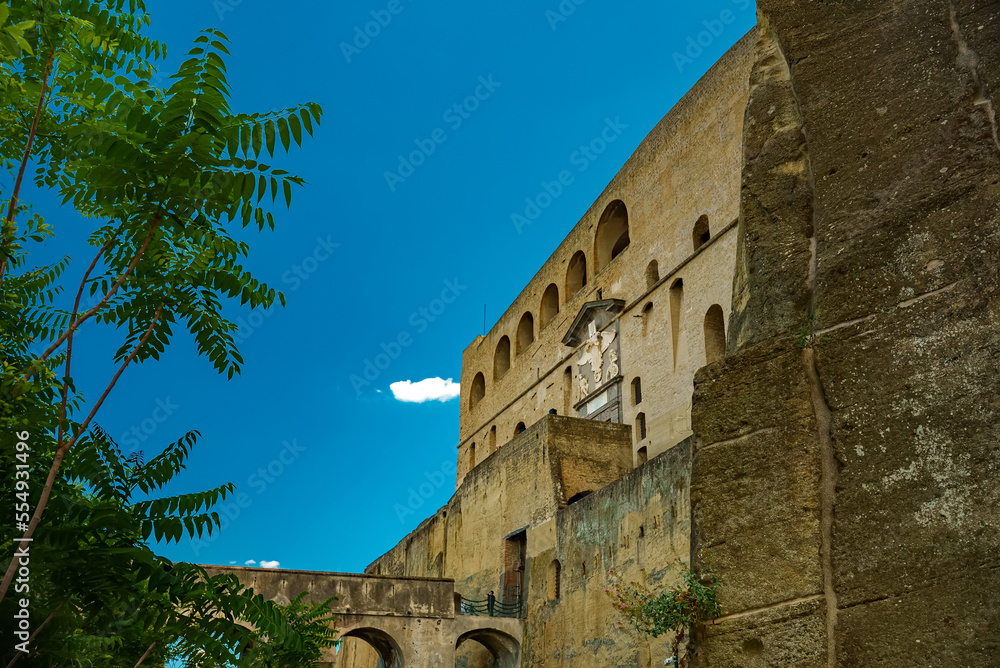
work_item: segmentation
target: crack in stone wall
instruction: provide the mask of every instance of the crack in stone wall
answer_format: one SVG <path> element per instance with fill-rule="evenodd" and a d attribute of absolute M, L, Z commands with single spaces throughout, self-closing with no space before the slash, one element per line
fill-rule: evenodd
<path fill-rule="evenodd" d="M 991 126 L 993 140 L 998 152 L 1000 152 L 1000 130 L 998 126 L 996 111 L 985 83 L 982 79 L 979 71 L 980 61 L 979 55 L 969 47 L 957 18 L 957 11 L 953 2 L 949 2 L 949 17 L 954 39 L 957 45 L 959 53 L 956 62 L 957 66 L 968 71 L 976 88 L 976 96 L 973 101 L 974 105 L 983 107 Z"/>

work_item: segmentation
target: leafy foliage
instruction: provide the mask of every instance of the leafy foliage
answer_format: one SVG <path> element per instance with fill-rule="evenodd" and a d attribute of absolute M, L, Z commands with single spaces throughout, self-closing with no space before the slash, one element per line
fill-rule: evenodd
<path fill-rule="evenodd" d="M 226 73 L 227 37 L 215 29 L 202 32 L 175 73 L 165 77 L 156 70 L 167 48 L 142 34 L 151 21 L 142 0 L 24 0 L 0 5 L 0 163 L 14 174 L 0 236 L 0 465 L 8 480 L 17 465 L 29 465 L 31 483 L 22 504 L 34 508 L 28 528 L 0 525 L 0 552 L 11 555 L 23 536 L 31 536 L 32 655 L 19 658 L 20 666 L 108 666 L 163 665 L 170 657 L 196 665 L 282 665 L 283 656 L 305 663 L 331 639 L 329 605 L 279 607 L 244 587 L 232 575 L 210 576 L 199 565 L 171 563 L 153 552 L 151 541 L 177 541 L 217 531 L 220 517 L 211 508 L 234 491 L 228 484 L 198 494 L 163 495 L 164 487 L 183 471 L 198 434 L 192 431 L 147 461 L 141 453 L 124 454 L 93 420 L 122 373 L 132 364 L 159 359 L 177 332 L 185 329 L 214 368 L 231 379 L 244 363 L 232 338 L 237 326 L 222 314 L 225 301 L 265 308 L 284 298 L 244 268 L 250 245 L 233 237 L 234 228 L 274 228 L 274 208 L 291 205 L 292 191 L 305 181 L 269 163 L 314 132 L 323 111 L 311 102 L 275 112 L 249 113 L 233 111 Z M 18 196 L 25 175 L 92 223 L 93 259 L 85 269 L 65 258 L 46 266 L 30 266 L 31 248 L 55 239 L 55 230 Z M 88 327 L 117 338 L 116 372 L 100 397 L 82 397 L 71 374 L 74 333 Z M 10 560 L 0 594 L 5 639 L 16 607 L 9 588 L 17 563 Z M 13 435 L 29 431 L 30 459 L 20 459 Z M 10 644 L 0 650 L 4 666 L 13 656 Z"/>
<path fill-rule="evenodd" d="M 300 597 L 286 608 L 267 601 L 228 574 L 210 576 L 198 565 L 170 562 L 155 554 L 146 542 L 152 534 L 172 541 L 218 530 L 219 518 L 211 507 L 233 491 L 229 484 L 202 493 L 168 496 L 156 496 L 184 468 L 198 435 L 192 431 L 147 462 L 141 452 L 125 455 L 99 427 L 89 432 L 67 458 L 46 522 L 41 525 L 32 545 L 32 614 L 38 621 L 56 613 L 32 645 L 33 653 L 20 662 L 26 666 L 92 665 L 97 666 L 132 666 L 150 645 L 149 665 L 161 665 L 166 658 L 177 658 L 190 665 L 303 666 L 334 638 L 328 601 L 315 606 L 304 605 Z M 13 536 L 4 535 L 2 549 L 12 552 Z M 13 657 L 12 647 L 2 648 L 5 663 Z M 283 657 L 292 657 L 302 663 L 281 663 Z M 13 615 L 4 609 L 5 621 Z"/>
<path fill-rule="evenodd" d="M 671 648 L 680 665 L 685 667 L 689 660 L 689 649 L 681 656 L 681 647 L 696 623 L 708 621 L 719 617 L 722 612 L 717 596 L 717 578 L 710 572 L 700 578 L 685 565 L 677 561 L 682 581 L 673 587 L 662 585 L 650 587 L 645 583 L 633 581 L 624 584 L 611 570 L 611 586 L 604 591 L 612 599 L 613 605 L 623 620 L 618 628 L 643 636 L 655 638 L 665 634 L 671 634 Z"/>

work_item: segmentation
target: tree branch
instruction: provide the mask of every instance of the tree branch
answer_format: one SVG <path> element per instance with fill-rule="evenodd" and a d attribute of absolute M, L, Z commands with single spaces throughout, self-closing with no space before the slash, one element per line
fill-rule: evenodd
<path fill-rule="evenodd" d="M 57 443 L 61 443 L 63 439 L 63 433 L 68 400 L 73 342 L 73 335 L 76 331 L 72 329 L 67 339 L 67 348 L 62 392 L 57 433 Z M 76 320 L 82 295 L 87 281 L 100 258 L 112 244 L 114 237 L 103 245 L 86 271 L 81 281 L 75 300 L 71 317 L 71 322 Z"/>
<path fill-rule="evenodd" d="M 94 315 L 110 300 L 133 270 L 146 249 L 155 231 L 159 227 L 160 215 L 157 214 L 146 238 L 129 265 L 100 302 L 77 319 L 73 319 L 65 332 L 39 357 L 39 361 L 43 361 L 57 349 L 81 324 Z"/>
<path fill-rule="evenodd" d="M 156 645 L 157 643 L 155 640 L 147 649 L 146 651 L 135 665 L 134 668 L 138 668 L 145 660 L 149 655 Z"/>
<path fill-rule="evenodd" d="M 149 326 L 140 340 L 122 364 L 72 439 L 65 443 L 57 442 L 57 451 L 35 510 L 26 531 L 20 540 L 15 539 L 21 550 L 26 548 L 40 520 L 49 499 L 59 470 L 62 462 L 69 450 L 78 440 L 87 429 L 90 423 L 118 381 L 123 372 L 135 358 L 139 351 L 151 335 L 163 309 L 162 305 L 157 310 Z M 0 586 L 0 601 L 1 603 L 17 570 L 18 561 L 13 558 Z"/>
<path fill-rule="evenodd" d="M 49 50 L 43 74 L 39 99 L 34 117 L 29 131 L 18 174 L 16 178 L 8 208 L 8 213 L 3 225 L 3 238 L 10 234 L 17 208 L 19 193 L 27 164 L 29 160 L 41 114 L 45 104 L 48 81 L 55 55 L 55 47 Z M 7 268 L 8 254 L 0 249 L 4 256 L 0 260 L 0 284 L 2 284 L 4 274 Z"/>
<path fill-rule="evenodd" d="M 61 609 L 63 604 L 61 603 L 35 630 L 28 639 L 26 646 L 30 644 L 35 638 L 56 615 Z M 6 668 L 11 668 L 26 652 L 17 652 L 8 664 Z"/>

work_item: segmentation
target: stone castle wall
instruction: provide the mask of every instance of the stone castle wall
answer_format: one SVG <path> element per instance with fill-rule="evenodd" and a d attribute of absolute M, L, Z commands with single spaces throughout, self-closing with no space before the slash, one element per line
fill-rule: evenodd
<path fill-rule="evenodd" d="M 662 666 L 666 647 L 618 633 L 604 590 L 612 567 L 625 578 L 674 583 L 669 566 L 678 558 L 718 572 L 724 617 L 698 631 L 695 665 L 716 667 L 993 666 L 1000 655 L 1000 552 L 997 378 L 1000 372 L 1000 186 L 1000 147 L 995 92 L 1000 85 L 1000 6 L 993 0 L 914 1 L 906 3 L 805 3 L 759 0 L 759 28 L 733 48 L 652 133 L 490 333 L 464 351 L 458 485 L 454 499 L 369 569 L 382 574 L 447 577 L 474 596 L 499 587 L 507 537 L 523 529 L 526 536 L 527 609 L 522 666 Z M 564 370 L 577 354 L 560 343 L 583 304 L 599 297 L 627 303 L 617 318 L 626 391 L 622 426 L 565 418 L 576 400 Z M 619 199 L 628 208 L 631 245 L 598 272 L 592 262 L 599 219 Z M 514 340 L 522 314 L 535 314 L 534 338 L 501 379 L 493 378 L 495 350 L 502 335 Z M 726 355 L 716 362 L 707 346 L 706 313 L 716 304 L 726 315 Z M 574 296 L 563 293 L 569 259 L 580 249 L 587 254 L 588 284 Z M 542 294 L 552 282 L 560 288 L 559 314 L 539 330 Z M 695 251 L 691 227 L 707 211 L 714 241 Z M 466 648 L 460 665 L 476 668 L 492 665 L 482 649 Z M 647 419 L 645 443 L 631 430 L 641 411 Z M 639 405 L 627 393 L 634 376 L 643 380 Z M 484 397 L 473 403 L 474 378 L 484 374 Z M 683 278 L 683 303 L 671 298 L 675 278 Z M 657 260 L 659 278 L 647 284 L 646 267 Z M 572 503 L 568 491 L 598 488 Z"/>
<path fill-rule="evenodd" d="M 706 361 L 704 324 L 707 311 L 714 303 L 728 318 L 736 244 L 733 223 L 738 215 L 742 128 L 754 35 L 748 35 L 729 51 L 660 122 L 486 336 L 479 336 L 463 353 L 462 388 L 457 479 L 459 484 L 469 469 L 512 438 L 519 423 L 532 424 L 552 409 L 569 415 L 578 396 L 573 370 L 576 351 L 562 344 L 562 338 L 584 304 L 599 298 L 624 300 L 628 306 L 619 316 L 625 395 L 633 378 L 641 377 L 643 406 L 636 406 L 626 397 L 622 422 L 633 425 L 639 411 L 645 414 L 648 437 L 634 449 L 645 447 L 650 458 L 690 435 L 690 402 L 693 374 Z M 602 214 L 616 201 L 623 201 L 628 213 L 630 246 L 600 269 L 595 260 L 595 233 Z M 567 293 L 567 272 L 571 258 L 581 250 L 586 256 L 586 285 L 574 294 Z M 494 373 L 497 348 L 504 336 L 511 342 L 510 370 L 497 379 Z M 543 324 L 541 305 L 544 292 L 552 284 L 558 291 L 558 314 Z M 691 234 L 700 217 L 706 215 L 713 240 L 697 253 Z M 534 342 L 518 351 L 518 327 L 525 313 L 532 314 Z M 678 278 L 684 285 L 682 310 L 672 318 L 668 292 Z M 477 375 L 484 374 L 485 397 L 473 405 L 470 395 Z M 656 280 L 647 278 L 651 261 L 656 263 Z M 677 327 L 675 352 L 673 327 Z"/>
<path fill-rule="evenodd" d="M 1000 652 L 999 406 L 995 398 L 1000 361 L 1000 276 L 994 259 L 1000 255 L 1000 140 L 995 109 L 1000 88 L 1000 3 L 985 0 L 915 1 L 904 3 L 799 3 L 786 0 L 759 0 L 759 39 L 745 124 L 740 233 L 728 358 L 699 372 L 695 390 L 692 492 L 695 567 L 719 569 L 728 616 L 705 630 L 701 666 L 996 666 Z"/>
<path fill-rule="evenodd" d="M 498 591 L 503 564 L 503 538 L 520 529 L 526 529 L 527 623 L 522 665 L 564 667 L 587 665 L 661 665 L 667 654 L 664 642 L 637 642 L 617 630 L 617 622 L 606 594 L 611 569 L 627 580 L 648 577 L 651 583 L 674 583 L 677 573 L 669 567 L 677 560 L 688 561 L 690 552 L 690 444 L 688 440 L 633 470 L 627 458 L 631 448 L 628 429 L 620 425 L 548 415 L 475 470 L 448 504 L 367 569 L 369 573 L 420 577 L 440 575 L 436 565 L 443 563 L 445 576 L 455 580 L 455 591 L 474 599 L 482 599 L 489 590 Z M 563 490 L 582 478 L 600 489 L 572 504 L 566 504 Z M 492 664 L 480 647 L 466 647 L 465 666 L 486 668 Z M 346 668 L 372 668 L 375 654 L 353 646 L 357 659 L 341 664 Z M 617 451 L 623 457 L 616 468 L 608 467 L 608 453 Z M 597 461 L 585 451 L 604 453 L 604 463 Z"/>

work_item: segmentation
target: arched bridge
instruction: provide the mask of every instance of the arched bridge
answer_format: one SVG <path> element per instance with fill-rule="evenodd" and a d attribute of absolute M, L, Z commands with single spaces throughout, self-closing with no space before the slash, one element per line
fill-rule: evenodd
<path fill-rule="evenodd" d="M 500 668 L 520 667 L 523 621 L 517 618 L 462 614 L 461 597 L 456 597 L 454 580 L 235 567 L 205 566 L 209 574 L 232 573 L 243 583 L 268 599 L 286 605 L 303 590 L 309 592 L 308 601 L 321 601 L 331 596 L 338 597 L 331 608 L 337 617 L 335 624 L 342 638 L 357 638 L 366 642 L 377 652 L 386 668 L 449 668 L 455 664 L 456 647 L 467 640 L 473 640 L 485 646 L 495 657 Z M 336 653 L 332 651 L 324 658 L 331 666 L 338 666 Z"/>

